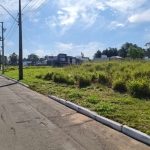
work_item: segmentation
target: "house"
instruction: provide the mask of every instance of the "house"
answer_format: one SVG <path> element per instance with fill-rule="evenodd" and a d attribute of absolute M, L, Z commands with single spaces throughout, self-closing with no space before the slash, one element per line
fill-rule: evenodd
<path fill-rule="evenodd" d="M 31 65 L 32 61 L 28 60 L 23 60 L 23 66 L 30 66 Z"/>
<path fill-rule="evenodd" d="M 77 64 L 80 64 L 85 62 L 89 62 L 90 59 L 87 57 L 79 56 L 78 55 L 76 59 L 78 60 L 76 60 Z"/>
<path fill-rule="evenodd" d="M 119 56 L 114 56 L 110 57 L 110 60 L 115 60 L 120 61 L 124 60 L 124 58 Z"/>
<path fill-rule="evenodd" d="M 93 58 L 92 62 L 93 61 L 94 62 L 98 62 L 109 61 L 109 57 L 106 56 L 108 55 L 101 55 L 101 58 Z"/>
<path fill-rule="evenodd" d="M 61 54 L 63 53 L 59 54 L 56 56 L 45 56 L 45 57 L 47 61 L 47 65 L 52 66 L 63 66 L 71 64 L 76 64 L 76 58 L 72 56 L 67 56 L 67 54 Z"/>

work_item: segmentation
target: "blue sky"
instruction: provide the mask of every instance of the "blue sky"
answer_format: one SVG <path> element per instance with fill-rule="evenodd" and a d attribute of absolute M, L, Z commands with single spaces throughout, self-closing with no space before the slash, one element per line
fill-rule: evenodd
<path fill-rule="evenodd" d="M 60 53 L 65 53 L 68 55 L 76 56 L 80 56 L 81 52 L 86 56 L 92 58 L 94 54 L 97 50 L 103 50 L 110 47 L 115 47 L 120 48 L 122 44 L 126 42 L 130 42 L 139 46 L 144 47 L 145 43 L 150 42 L 150 0 L 82 0 L 22 0 L 22 8 L 24 8 L 22 12 L 23 28 L 23 58 L 28 56 L 29 54 L 34 53 L 41 57 L 48 55 L 56 55 Z M 5 37 L 5 55 L 8 56 L 14 52 L 17 54 L 19 53 L 18 46 L 18 27 L 17 22 L 14 22 L 14 19 L 0 6 L 0 22 L 4 22 L 4 28 L 6 28 Z M 4 6 L 14 17 L 17 17 L 18 11 L 18 0 L 0 0 L 0 4 Z"/>

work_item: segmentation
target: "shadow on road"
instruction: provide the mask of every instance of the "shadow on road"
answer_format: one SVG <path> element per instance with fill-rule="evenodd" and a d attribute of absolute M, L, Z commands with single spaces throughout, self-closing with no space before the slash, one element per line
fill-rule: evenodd
<path fill-rule="evenodd" d="M 14 83 L 13 83 L 5 85 L 0 86 L 0 88 L 10 86 L 18 83 L 16 82 Z"/>

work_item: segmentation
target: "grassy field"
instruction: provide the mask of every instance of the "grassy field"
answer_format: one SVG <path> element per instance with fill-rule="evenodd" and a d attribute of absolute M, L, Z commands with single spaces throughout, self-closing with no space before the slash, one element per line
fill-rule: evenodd
<path fill-rule="evenodd" d="M 54 95 L 75 103 L 96 112 L 101 115 L 123 124 L 125 124 L 136 129 L 137 129 L 150 135 L 150 62 L 134 61 L 114 62 L 92 63 L 85 63 L 81 65 L 67 66 L 62 68 L 42 67 L 24 67 L 24 79 L 21 81 L 28 84 L 30 88 L 45 95 Z M 7 67 L 6 70 L 5 75 L 18 80 L 18 67 Z"/>

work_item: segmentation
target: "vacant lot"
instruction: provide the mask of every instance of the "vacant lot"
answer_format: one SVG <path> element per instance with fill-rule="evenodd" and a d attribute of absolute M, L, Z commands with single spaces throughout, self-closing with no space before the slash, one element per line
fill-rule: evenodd
<path fill-rule="evenodd" d="M 99 114 L 106 117 L 139 130 L 146 133 L 150 135 L 150 66 L 150 62 L 134 61 L 114 62 L 92 63 L 87 63 L 80 65 L 69 66 L 61 68 L 41 67 L 25 67 L 23 71 L 24 71 L 24 78 L 22 81 L 30 86 L 30 88 L 45 95 L 54 95 L 65 99 L 87 108 L 98 113 Z M 7 67 L 6 70 L 5 75 L 18 80 L 18 67 Z"/>

